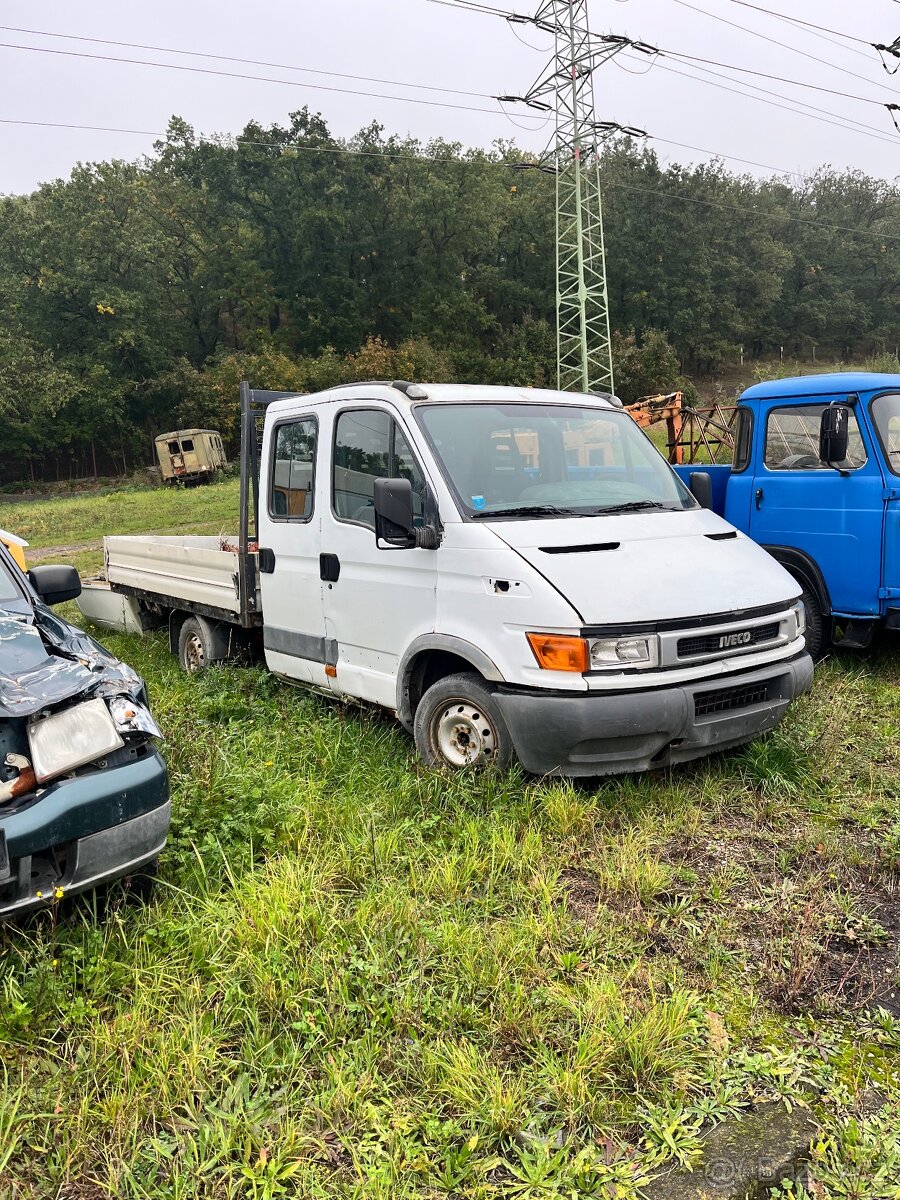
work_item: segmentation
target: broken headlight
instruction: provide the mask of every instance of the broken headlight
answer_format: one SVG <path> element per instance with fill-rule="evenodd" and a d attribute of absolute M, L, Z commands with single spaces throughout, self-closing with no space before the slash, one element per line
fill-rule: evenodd
<path fill-rule="evenodd" d="M 109 701 L 109 709 L 116 727 L 120 734 L 142 733 L 162 740 L 163 734 L 146 706 L 126 696 L 118 696 Z"/>

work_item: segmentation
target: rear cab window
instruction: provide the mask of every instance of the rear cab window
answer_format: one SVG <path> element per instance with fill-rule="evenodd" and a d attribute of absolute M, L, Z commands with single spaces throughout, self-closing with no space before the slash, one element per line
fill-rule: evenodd
<path fill-rule="evenodd" d="M 269 515 L 275 519 L 304 522 L 310 520 L 314 511 L 315 465 L 319 425 L 313 416 L 305 416 L 278 423 L 273 432 L 273 448 L 270 472 L 268 505 Z"/>

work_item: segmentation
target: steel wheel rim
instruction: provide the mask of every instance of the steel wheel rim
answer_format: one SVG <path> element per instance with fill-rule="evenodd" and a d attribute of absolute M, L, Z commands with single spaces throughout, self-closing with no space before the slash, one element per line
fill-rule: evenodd
<path fill-rule="evenodd" d="M 455 699 L 444 704 L 437 713 L 433 723 L 434 740 L 441 756 L 447 764 L 457 768 L 489 761 L 496 755 L 496 732 L 492 723 L 479 707 L 461 699 Z"/>
<path fill-rule="evenodd" d="M 187 668 L 191 673 L 202 669 L 205 663 L 205 656 L 202 641 L 198 633 L 193 633 L 186 639 L 185 646 L 185 661 Z"/>

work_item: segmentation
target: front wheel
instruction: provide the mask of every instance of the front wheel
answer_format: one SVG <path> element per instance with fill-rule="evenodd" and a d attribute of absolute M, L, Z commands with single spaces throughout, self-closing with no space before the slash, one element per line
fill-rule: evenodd
<path fill-rule="evenodd" d="M 430 766 L 457 770 L 467 767 L 504 769 L 513 761 L 515 749 L 495 696 L 480 677 L 473 673 L 459 673 L 440 680 L 428 689 L 417 707 L 414 722 L 414 738 L 420 756 Z"/>
<path fill-rule="evenodd" d="M 806 610 L 806 627 L 805 638 L 807 651 L 814 661 L 819 661 L 827 649 L 829 641 L 826 629 L 826 622 L 820 606 L 816 597 L 809 589 L 804 588 L 801 598 Z"/>

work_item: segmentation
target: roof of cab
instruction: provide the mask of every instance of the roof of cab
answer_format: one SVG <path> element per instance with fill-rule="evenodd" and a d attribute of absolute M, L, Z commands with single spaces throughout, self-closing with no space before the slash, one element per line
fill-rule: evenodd
<path fill-rule="evenodd" d="M 900 374 L 883 374 L 864 372 L 843 372 L 839 373 L 825 373 L 768 381 L 751 386 L 742 393 L 741 400 L 761 400 L 780 397 L 844 394 L 881 390 L 887 388 L 900 390 Z"/>
<path fill-rule="evenodd" d="M 444 403 L 551 403 L 582 404 L 586 402 L 593 406 L 615 409 L 619 406 L 600 394 L 565 392 L 549 389 L 485 385 L 441 384 L 412 384 L 412 395 L 394 384 L 381 381 L 367 383 L 345 384 L 313 395 L 289 397 L 275 404 L 294 407 L 298 398 L 315 404 L 361 398 L 389 400 L 398 405 L 412 406 L 421 403 L 439 402 Z"/>

